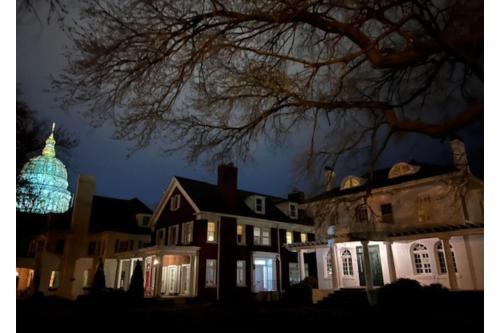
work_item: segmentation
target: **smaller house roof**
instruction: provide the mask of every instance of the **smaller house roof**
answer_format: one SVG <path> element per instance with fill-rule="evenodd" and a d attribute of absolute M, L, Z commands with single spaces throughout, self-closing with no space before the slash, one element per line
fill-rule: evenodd
<path fill-rule="evenodd" d="M 374 171 L 372 175 L 366 174 L 362 177 L 368 180 L 362 185 L 342 190 L 338 187 L 326 192 L 324 192 L 307 200 L 306 202 L 313 202 L 335 197 L 351 194 L 359 193 L 365 191 L 400 184 L 411 181 L 437 176 L 459 171 L 453 166 L 445 166 L 414 162 L 410 163 L 421 167 L 416 173 L 401 176 L 389 179 L 388 176 L 391 168 L 385 168 Z"/>

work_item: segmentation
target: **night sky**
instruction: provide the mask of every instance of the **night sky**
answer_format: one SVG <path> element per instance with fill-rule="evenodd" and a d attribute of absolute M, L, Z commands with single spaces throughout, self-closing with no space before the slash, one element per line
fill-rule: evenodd
<path fill-rule="evenodd" d="M 96 194 L 127 199 L 137 197 L 153 209 L 168 185 L 172 176 L 176 175 L 216 183 L 216 167 L 207 168 L 200 162 L 196 164 L 187 164 L 182 153 L 172 156 L 163 155 L 154 145 L 127 158 L 128 149 L 133 145 L 129 142 L 112 140 L 112 127 L 92 128 L 76 108 L 67 112 L 62 111 L 55 100 L 55 94 L 47 91 L 50 86 L 51 76 L 57 76 L 65 64 L 65 59 L 62 54 L 64 44 L 68 41 L 55 22 L 47 25 L 43 19 L 41 23 L 33 19 L 31 23 L 21 22 L 17 24 L 17 49 L 16 79 L 23 92 L 23 99 L 29 107 L 37 111 L 38 117 L 51 121 L 73 133 L 79 138 L 80 143 L 71 153 L 71 158 L 68 167 L 70 190 L 74 193 L 78 174 L 90 174 L 96 177 L 97 185 Z M 305 135 L 292 135 L 292 139 L 281 149 L 268 147 L 262 143 L 257 149 L 252 161 L 246 162 L 235 161 L 239 169 L 239 188 L 273 195 L 284 196 L 295 187 L 307 192 L 310 188 L 310 181 L 294 178 L 293 161 L 308 142 Z M 415 160 L 438 164 L 450 164 L 452 160 L 448 143 L 414 135 L 403 141 L 394 140 L 380 160 L 380 167 L 386 167 L 398 161 Z M 482 121 L 459 134 L 465 141 L 473 173 L 483 178 L 483 126 Z M 349 173 L 361 175 L 354 162 L 337 166 L 336 171 L 340 179 Z M 47 136 L 51 128 L 46 128 Z"/>

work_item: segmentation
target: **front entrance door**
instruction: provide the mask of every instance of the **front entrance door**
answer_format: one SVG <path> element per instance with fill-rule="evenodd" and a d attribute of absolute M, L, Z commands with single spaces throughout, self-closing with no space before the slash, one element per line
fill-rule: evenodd
<path fill-rule="evenodd" d="M 383 286 L 383 279 L 381 263 L 380 259 L 379 246 L 377 245 L 368 245 L 369 251 L 370 260 L 373 282 L 374 286 Z M 363 250 L 362 246 L 358 246 L 356 249 L 360 286 L 366 286 L 366 282 L 365 278 L 364 269 Z"/>
<path fill-rule="evenodd" d="M 190 265 L 188 264 L 184 264 L 181 266 L 180 277 L 180 293 L 183 295 L 189 295 L 190 293 Z"/>
<path fill-rule="evenodd" d="M 178 274 L 177 270 L 177 266 L 173 265 L 171 265 L 167 267 L 167 293 L 170 295 L 174 295 L 178 293 L 178 280 L 177 276 Z"/>
<path fill-rule="evenodd" d="M 255 292 L 268 291 L 274 291 L 273 266 L 273 260 L 265 258 L 260 259 L 260 258 L 254 260 L 254 274 Z"/>

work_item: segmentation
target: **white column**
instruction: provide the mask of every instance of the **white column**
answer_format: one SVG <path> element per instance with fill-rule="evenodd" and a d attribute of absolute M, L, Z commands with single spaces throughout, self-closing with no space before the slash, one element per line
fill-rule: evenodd
<path fill-rule="evenodd" d="M 372 275 L 370 258 L 369 254 L 368 241 L 364 240 L 366 241 L 361 241 L 363 249 L 363 266 L 366 284 L 366 288 L 369 292 L 373 289 L 373 280 Z"/>
<path fill-rule="evenodd" d="M 332 240 L 331 249 L 330 247 L 331 255 L 332 275 L 332 288 L 333 290 L 337 290 L 339 288 L 339 284 L 337 270 L 338 270 L 337 261 L 337 253 L 336 246 Z"/>
<path fill-rule="evenodd" d="M 304 258 L 304 254 L 302 249 L 300 249 L 297 254 L 298 254 L 299 273 L 299 277 L 300 281 L 304 280 L 305 276 L 305 271 Z"/>
<path fill-rule="evenodd" d="M 448 276 L 450 289 L 454 290 L 458 289 L 457 280 L 455 271 L 453 263 L 452 254 L 448 237 L 442 237 L 441 239 L 443 244 L 443 248 L 445 257 L 446 264 Z"/>
<path fill-rule="evenodd" d="M 387 260 L 388 264 L 389 280 L 390 283 L 394 282 L 397 279 L 395 266 L 393 253 L 392 248 L 392 241 L 387 241 L 385 242 L 384 242 L 386 249 Z"/>

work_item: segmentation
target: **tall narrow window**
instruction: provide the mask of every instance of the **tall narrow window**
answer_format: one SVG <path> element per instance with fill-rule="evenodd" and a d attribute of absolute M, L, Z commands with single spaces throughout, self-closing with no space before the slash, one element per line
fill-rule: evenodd
<path fill-rule="evenodd" d="M 416 244 L 412 246 L 412 251 L 414 262 L 415 273 L 418 274 L 425 274 L 432 273 L 432 271 L 429 254 L 427 248 L 423 245 L 419 243 Z"/>
<path fill-rule="evenodd" d="M 264 214 L 265 212 L 265 206 L 264 202 L 265 202 L 263 197 L 255 197 L 255 212 L 258 213 Z"/>
<path fill-rule="evenodd" d="M 438 257 L 439 269 L 439 273 L 442 274 L 446 274 L 447 272 L 447 268 L 444 250 L 442 241 L 438 241 L 436 244 L 436 252 Z M 451 252 L 453 265 L 454 267 L 454 271 L 457 272 L 457 268 L 456 261 L 453 249 L 450 243 L 450 248 Z"/>
<path fill-rule="evenodd" d="M 216 280 L 216 260 L 214 259 L 207 259 L 206 262 L 206 275 L 205 286 L 208 287 L 215 287 L 217 283 Z"/>
<path fill-rule="evenodd" d="M 307 242 L 307 233 L 301 233 L 300 236 L 301 242 L 303 243 Z"/>
<path fill-rule="evenodd" d="M 216 222 L 208 222 L 207 225 L 207 242 L 215 242 L 217 241 L 216 234 Z"/>
<path fill-rule="evenodd" d="M 353 269 L 351 252 L 349 250 L 345 249 L 342 253 L 342 257 L 343 275 L 348 276 L 353 276 Z"/>
<path fill-rule="evenodd" d="M 331 253 L 331 249 L 325 256 L 325 277 L 331 276 L 333 271 L 332 258 Z"/>
<path fill-rule="evenodd" d="M 289 263 L 289 281 L 290 285 L 292 285 L 300 282 L 300 277 L 299 272 L 298 263 Z"/>
<path fill-rule="evenodd" d="M 190 244 L 193 240 L 193 222 L 189 222 L 187 223 L 183 223 L 182 226 L 182 243 L 185 244 Z"/>
<path fill-rule="evenodd" d="M 180 205 L 180 198 L 181 200 L 180 194 L 175 194 L 177 195 L 173 195 L 170 200 L 170 209 L 171 211 L 175 211 L 175 210 L 179 209 Z"/>
<path fill-rule="evenodd" d="M 172 246 L 177 245 L 178 239 L 178 225 L 173 225 L 175 226 L 170 226 L 168 230 L 168 245 Z"/>
<path fill-rule="evenodd" d="M 49 288 L 52 289 L 57 289 L 59 284 L 59 271 L 52 271 L 50 277 L 49 284 Z"/>
<path fill-rule="evenodd" d="M 262 229 L 262 239 L 261 244 L 264 245 L 268 246 L 271 245 L 270 229 Z"/>
<path fill-rule="evenodd" d="M 261 243 L 261 228 L 259 227 L 255 227 L 253 228 L 253 232 L 254 244 L 256 245 L 260 245 Z"/>
<path fill-rule="evenodd" d="M 416 203 L 417 219 L 419 223 L 423 223 L 431 221 L 431 209 L 432 211 L 431 203 L 431 199 L 429 195 L 421 195 L 417 197 Z"/>
<path fill-rule="evenodd" d="M 286 244 L 292 244 L 293 242 L 293 232 L 291 231 L 287 231 L 286 234 Z"/>
<path fill-rule="evenodd" d="M 290 203 L 289 206 L 290 218 L 295 219 L 299 218 L 298 217 L 298 211 L 297 204 L 295 203 Z"/>
<path fill-rule="evenodd" d="M 242 287 L 246 286 L 245 264 L 246 262 L 243 260 L 238 260 L 237 263 L 237 285 L 238 287 Z"/>
<path fill-rule="evenodd" d="M 165 233 L 165 228 L 161 228 L 156 231 L 156 244 L 159 245 L 164 245 Z"/>
<path fill-rule="evenodd" d="M 83 272 L 82 287 L 84 288 L 88 287 L 88 276 L 89 270 L 84 270 Z"/>
<path fill-rule="evenodd" d="M 237 226 L 237 244 L 240 245 L 244 245 L 245 243 L 245 225 L 239 224 Z"/>
<path fill-rule="evenodd" d="M 369 219 L 368 218 L 368 209 L 366 205 L 364 204 L 359 206 L 356 209 L 356 219 L 358 223 L 362 223 L 364 224 L 368 223 Z"/>
<path fill-rule="evenodd" d="M 390 223 L 390 224 L 394 223 L 393 210 L 392 204 L 390 203 L 386 203 L 388 204 L 382 204 L 381 206 L 382 222 L 385 223 Z"/>

